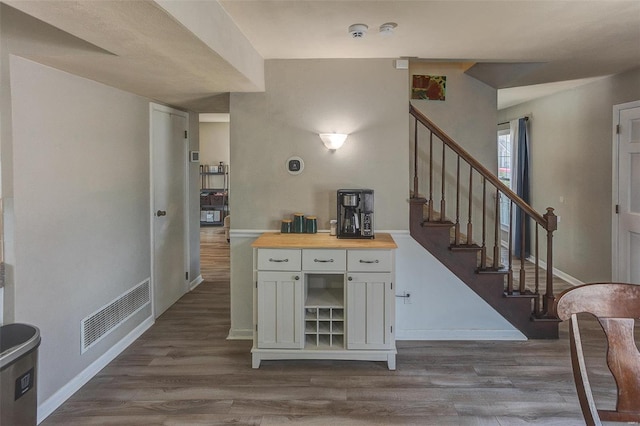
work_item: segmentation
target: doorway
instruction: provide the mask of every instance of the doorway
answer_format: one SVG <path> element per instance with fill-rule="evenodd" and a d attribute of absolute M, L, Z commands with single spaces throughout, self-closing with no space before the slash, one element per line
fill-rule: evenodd
<path fill-rule="evenodd" d="M 200 155 L 200 221 L 201 273 L 204 281 L 228 281 L 230 268 L 229 255 L 229 231 L 231 216 L 230 217 L 229 200 L 232 195 L 230 177 L 231 166 L 230 159 L 230 115 L 226 113 L 211 113 L 199 115 Z"/>
<path fill-rule="evenodd" d="M 613 237 L 612 250 L 612 273 L 614 281 L 623 282 L 640 283 L 640 225 L 640 101 L 637 101 L 614 106 L 613 117 L 614 132 L 613 149 L 613 203 L 615 207 L 612 223 L 612 233 Z"/>

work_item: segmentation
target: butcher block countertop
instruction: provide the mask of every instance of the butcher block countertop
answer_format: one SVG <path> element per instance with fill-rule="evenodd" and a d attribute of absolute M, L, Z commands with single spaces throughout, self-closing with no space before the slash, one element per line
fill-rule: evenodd
<path fill-rule="evenodd" d="M 375 239 L 340 239 L 327 233 L 320 233 L 310 234 L 298 233 L 284 234 L 277 232 L 267 232 L 258 237 L 252 244 L 252 248 L 289 248 L 312 249 L 396 249 L 397 246 L 391 235 L 387 233 L 375 233 Z"/>

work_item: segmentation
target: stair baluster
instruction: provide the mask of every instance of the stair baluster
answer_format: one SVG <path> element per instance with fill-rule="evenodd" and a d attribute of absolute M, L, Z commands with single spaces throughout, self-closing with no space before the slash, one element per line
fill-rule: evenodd
<path fill-rule="evenodd" d="M 520 214 L 521 220 L 520 232 L 522 237 L 520 243 L 520 260 L 519 283 L 519 294 L 525 294 L 526 290 L 526 284 L 525 280 L 526 276 L 525 265 L 525 252 L 526 244 L 525 246 L 526 238 L 526 217 L 524 211 L 518 208 Z"/>
<path fill-rule="evenodd" d="M 482 237 L 481 256 L 481 260 L 480 269 L 486 269 L 487 261 L 486 256 L 487 258 L 486 243 L 486 206 L 486 180 L 483 176 L 482 181 Z"/>
<path fill-rule="evenodd" d="M 472 166 L 470 166 L 469 171 L 469 183 L 468 212 L 467 233 L 467 237 L 466 244 L 470 247 L 473 243 L 473 228 L 472 224 L 473 196 L 473 170 L 474 170 Z"/>
<path fill-rule="evenodd" d="M 553 233 L 557 228 L 557 218 L 550 207 L 543 216 L 537 212 L 459 145 L 410 104 L 410 113 L 414 118 L 414 164 L 411 235 L 434 254 L 474 290 L 515 325 L 531 337 L 557 337 L 557 318 L 550 310 L 555 299 L 553 285 Z M 533 234 L 528 237 L 536 242 L 532 255 L 535 259 L 533 284 L 527 287 L 526 254 L 528 229 L 527 218 L 532 218 L 535 223 Z M 540 293 L 539 232 L 547 231 L 546 260 L 547 264 L 545 294 Z M 514 278 L 513 255 L 514 249 L 515 211 L 520 219 L 518 227 L 523 237 L 518 245 L 520 251 L 518 277 Z M 449 248 L 443 251 L 424 237 L 414 235 L 431 228 L 429 235 L 438 235 L 440 239 L 449 236 Z M 457 256 L 475 262 L 474 272 L 477 279 L 467 272 L 457 272 Z M 437 181 L 434 177 L 434 169 L 441 166 L 440 181 L 441 196 L 439 213 L 435 208 L 433 194 Z M 419 150 L 419 133 L 422 128 L 429 132 L 428 162 L 420 156 L 426 152 Z M 494 277 L 501 277 L 503 294 L 501 298 L 486 293 L 482 285 L 493 287 Z M 456 156 L 455 188 L 451 180 L 455 177 L 447 175 L 447 150 L 451 150 Z M 474 244 L 474 233 L 473 218 L 479 214 L 482 221 L 481 246 Z M 455 189 L 455 223 L 447 220 L 447 198 L 453 195 Z M 474 199 L 474 173 L 478 173 L 482 181 L 482 203 Z M 428 176 L 428 199 L 422 198 L 419 192 L 421 176 Z M 488 255 L 487 231 L 493 225 L 493 256 Z M 505 221 L 509 226 L 503 231 L 501 223 L 501 198 L 506 202 Z M 434 156 L 434 136 L 442 142 L 442 152 L 437 153 L 441 164 Z M 462 177 L 463 172 L 461 160 L 468 164 L 469 176 Z M 422 163 L 429 166 L 428 173 L 420 175 L 419 167 Z M 487 204 L 487 196 L 495 196 L 495 205 Z M 506 259 L 503 259 L 502 239 L 506 240 Z M 466 218 L 466 236 L 461 231 L 461 223 Z M 520 281 L 514 290 L 514 279 Z M 486 186 L 491 184 L 495 192 Z M 468 190 L 463 189 L 468 182 Z M 458 252 L 470 253 L 463 255 Z M 463 195 L 468 199 L 462 200 Z"/>

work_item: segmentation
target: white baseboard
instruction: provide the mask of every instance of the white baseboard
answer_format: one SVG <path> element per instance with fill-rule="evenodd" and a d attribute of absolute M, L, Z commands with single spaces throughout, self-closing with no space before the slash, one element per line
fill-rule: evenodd
<path fill-rule="evenodd" d="M 556 268 L 553 268 L 553 275 L 561 279 L 574 286 L 582 285 L 584 282 Z M 542 260 L 538 260 L 539 267 L 547 271 L 547 266 L 546 262 Z M 533 255 L 526 259 L 530 262 L 535 264 L 536 259 Z"/>
<path fill-rule="evenodd" d="M 198 275 L 194 280 L 190 282 L 189 287 L 189 291 L 190 291 L 194 290 L 197 286 L 203 282 L 204 282 L 202 275 Z"/>
<path fill-rule="evenodd" d="M 227 338 L 227 340 L 252 340 L 253 338 L 253 330 L 251 329 L 230 329 Z"/>
<path fill-rule="evenodd" d="M 38 424 L 40 423 L 50 415 L 70 397 L 113 360 L 132 343 L 154 324 L 154 319 L 149 317 L 95 361 L 76 376 L 44 402 L 39 404 L 37 412 Z"/>
<path fill-rule="evenodd" d="M 420 341 L 449 340 L 447 341 L 456 340 L 464 341 L 469 340 L 497 340 L 520 341 L 529 340 L 519 331 L 515 329 L 513 330 L 398 330 L 396 334 L 396 340 L 416 340 Z"/>

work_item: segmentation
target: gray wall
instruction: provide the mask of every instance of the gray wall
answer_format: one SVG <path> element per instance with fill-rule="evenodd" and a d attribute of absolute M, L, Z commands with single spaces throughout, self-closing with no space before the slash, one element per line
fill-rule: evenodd
<path fill-rule="evenodd" d="M 413 61 L 410 64 L 410 78 L 414 75 L 424 75 L 447 76 L 446 96 L 444 101 L 411 100 L 412 105 L 421 112 L 491 172 L 497 174 L 497 145 L 496 140 L 497 106 L 497 90 L 465 74 L 466 65 L 461 63 L 441 63 Z M 447 149 L 446 156 L 446 174 L 445 181 L 446 217 L 455 222 L 456 214 L 456 157 L 451 150 Z M 419 130 L 418 159 L 419 193 L 427 199 L 429 188 L 429 132 Z M 482 242 L 482 189 L 480 176 L 475 172 L 473 179 L 473 208 L 472 212 L 473 242 Z M 434 137 L 434 162 L 433 189 L 434 209 L 440 212 L 441 186 L 441 161 L 442 143 Z M 469 168 L 462 163 L 460 175 L 461 205 L 459 212 L 462 233 L 466 234 L 466 225 L 468 221 L 468 204 Z M 495 208 L 492 195 L 487 195 L 487 217 L 493 217 Z M 493 232 L 486 232 L 486 247 L 493 247 Z M 413 144 L 414 132 L 412 118 L 411 131 L 411 162 L 413 168 Z M 493 229 L 492 224 L 488 222 L 487 227 Z"/>
<path fill-rule="evenodd" d="M 554 267 L 582 282 L 610 280 L 612 275 L 611 267 L 612 179 L 612 115 L 614 105 L 640 99 L 640 68 L 553 95 L 535 100 L 500 111 L 498 118 L 500 122 L 526 115 L 530 116 L 532 164 L 532 205 L 540 212 L 548 206 L 554 207 L 561 220 L 554 235 Z"/>
<path fill-rule="evenodd" d="M 50 410 L 74 386 L 86 379 L 81 373 L 90 369 L 103 356 L 114 356 L 113 350 L 136 327 L 152 321 L 150 309 L 143 309 L 82 355 L 80 345 L 80 322 L 85 317 L 150 276 L 149 100 L 24 59 L 17 55 L 35 54 L 43 49 L 76 55 L 85 48 L 76 39 L 63 46 L 50 46 L 48 34 L 56 30 L 2 5 L 0 112 L 2 135 L 2 191 L 4 198 L 4 230 L 8 274 L 1 322 L 25 322 L 38 326 L 43 334 L 39 357 L 38 400 Z M 190 228 L 191 276 L 199 276 L 198 202 L 198 165 L 191 165 Z M 190 149 L 198 149 L 198 115 L 190 113 Z"/>
<path fill-rule="evenodd" d="M 266 92 L 253 94 L 231 94 L 231 180 L 234 184 L 230 207 L 232 212 L 232 230 L 279 230 L 279 221 L 295 212 L 318 216 L 319 229 L 328 229 L 328 222 L 336 216 L 336 190 L 340 188 L 371 188 L 375 190 L 375 229 L 380 230 L 408 230 L 408 87 L 407 70 L 395 70 L 393 60 L 269 60 L 265 64 Z M 252 323 L 251 307 L 252 257 L 249 241 L 232 237 L 231 256 L 231 313 L 232 329 L 250 332 Z M 348 133 L 349 137 L 341 149 L 331 152 L 324 147 L 317 134 L 327 132 Z M 301 156 L 305 163 L 304 173 L 297 176 L 288 175 L 284 163 L 291 156 Z"/>
<path fill-rule="evenodd" d="M 83 318 L 150 276 L 149 223 L 149 113 L 147 100 L 16 57 L 11 57 L 12 112 L 13 116 L 15 237 L 14 321 L 34 324 L 40 328 L 43 337 L 40 354 L 39 400 L 44 401 L 150 315 L 150 309 L 141 312 L 85 354 L 80 356 L 80 323 Z"/>
<path fill-rule="evenodd" d="M 200 186 L 199 163 L 193 163 L 189 163 L 189 191 L 188 198 L 189 210 L 188 214 L 189 218 L 189 279 L 193 285 L 200 282 L 200 215 Z M 189 112 L 189 151 L 199 151 L 199 133 L 200 129 L 199 124 L 199 114 L 194 112 Z"/>
<path fill-rule="evenodd" d="M 235 182 L 251 183 L 235 189 L 231 202 L 235 229 L 276 229 L 282 218 L 297 212 L 318 215 L 319 229 L 328 229 L 329 220 L 335 218 L 337 188 L 370 188 L 375 190 L 376 229 L 407 229 L 408 163 L 408 143 L 407 82 L 406 71 L 396 70 L 392 60 L 273 60 L 266 63 L 266 92 L 257 94 L 233 94 L 231 101 L 231 162 L 234 166 L 230 173 Z M 317 134 L 327 132 L 349 133 L 349 137 L 342 149 L 332 152 L 325 148 Z M 299 176 L 289 175 L 285 169 L 286 159 L 295 155 L 302 157 L 305 163 L 305 171 Z"/>
<path fill-rule="evenodd" d="M 394 69 L 392 60 L 279 60 L 266 62 L 267 89 L 263 94 L 231 94 L 231 172 L 234 188 L 231 199 L 232 216 L 231 259 L 231 338 L 252 338 L 252 241 L 264 230 L 277 230 L 281 219 L 296 211 L 318 215 L 321 228 L 326 229 L 328 220 L 335 217 L 335 190 L 341 187 L 372 187 L 375 191 L 376 230 L 390 230 L 397 243 L 396 272 L 397 293 L 412 293 L 412 304 L 396 303 L 397 338 L 402 339 L 520 339 L 524 337 L 408 235 L 408 200 L 410 183 L 409 118 L 409 72 Z M 446 102 L 419 102 L 415 103 L 489 167 L 496 167 L 496 91 L 463 74 L 462 66 L 453 64 L 418 64 L 418 72 L 446 74 L 450 85 Z M 316 134 L 333 131 L 350 133 L 345 146 L 333 153 L 327 151 Z M 299 176 L 289 176 L 284 169 L 285 159 L 297 154 L 305 160 L 305 171 Z"/>
<path fill-rule="evenodd" d="M 211 165 L 218 165 L 221 161 L 226 165 L 230 165 L 230 122 L 202 122 L 199 124 L 200 134 L 200 164 Z M 224 183 L 223 176 L 214 176 L 208 176 L 208 188 L 222 188 Z"/>
<path fill-rule="evenodd" d="M 497 171 L 496 123 L 497 115 L 497 93 L 495 89 L 465 74 L 465 65 L 458 63 L 441 63 L 412 61 L 410 65 L 410 75 L 445 75 L 447 79 L 446 101 L 432 101 L 412 100 L 411 103 L 487 168 L 492 171 Z"/>
<path fill-rule="evenodd" d="M 229 165 L 230 155 L 230 122 L 203 122 L 199 124 L 200 130 L 200 144 L 201 164 L 216 165 L 221 161 Z"/>

